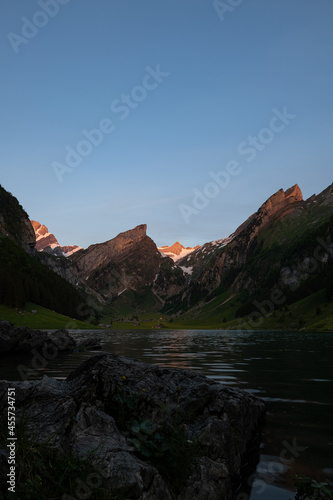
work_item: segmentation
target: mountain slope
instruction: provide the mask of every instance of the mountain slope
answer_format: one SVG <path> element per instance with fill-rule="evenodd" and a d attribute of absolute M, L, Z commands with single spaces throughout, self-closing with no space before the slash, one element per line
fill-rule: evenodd
<path fill-rule="evenodd" d="M 0 303 L 10 306 L 21 308 L 27 302 L 31 302 L 69 316 L 84 319 L 88 314 L 82 312 L 86 303 L 85 297 L 67 281 L 40 262 L 39 254 L 34 248 L 36 242 L 35 233 L 28 216 L 15 197 L 8 193 L 4 188 L 0 187 Z M 89 315 L 93 314 L 90 308 Z"/>
<path fill-rule="evenodd" d="M 27 214 L 14 196 L 8 192 L 0 185 L 0 232 L 30 253 L 35 246 L 36 242 L 35 234 L 30 222 Z"/>
<path fill-rule="evenodd" d="M 221 314 L 229 307 L 228 298 L 237 297 L 238 304 L 235 314 L 241 316 L 257 310 L 255 302 L 270 299 L 272 294 L 281 292 L 284 298 L 284 303 L 292 303 L 322 288 L 329 289 L 331 285 L 332 250 L 328 249 L 332 232 L 333 190 L 332 185 L 319 195 L 304 201 L 298 185 L 285 191 L 280 190 L 272 196 L 243 224 L 239 227 L 229 241 L 225 244 L 210 246 L 203 256 L 202 247 L 185 259 L 180 264 L 192 266 L 192 276 L 182 296 L 176 301 L 166 303 L 164 311 L 184 311 L 195 307 L 197 311 L 202 305 L 216 297 L 221 296 L 220 306 L 225 301 L 226 305 L 221 308 Z M 327 248 L 322 249 L 321 258 L 316 259 L 314 255 L 320 253 L 319 238 Z M 309 263 L 312 263 L 313 269 L 308 271 Z"/>
<path fill-rule="evenodd" d="M 10 306 L 22 308 L 26 302 L 31 302 L 66 315 L 72 317 L 84 319 L 80 312 L 85 304 L 84 300 L 80 293 L 67 282 L 26 252 L 18 245 L 9 238 L 0 233 L 0 303 Z"/>
<path fill-rule="evenodd" d="M 94 290 L 109 299 L 115 300 L 121 297 L 122 302 L 126 300 L 136 306 L 138 301 L 138 294 L 147 294 L 148 289 L 151 296 L 156 298 L 154 307 L 163 302 L 164 298 L 180 292 L 186 281 L 182 271 L 177 268 L 169 257 L 162 255 L 151 238 L 147 236 L 146 231 L 147 227 L 144 223 L 131 230 L 121 233 L 114 238 L 101 244 L 93 245 L 72 255 L 70 259 L 78 270 L 80 279 Z M 150 304 L 155 301 L 151 299 Z"/>
<path fill-rule="evenodd" d="M 0 197 L 0 302 L 18 307 L 28 300 L 74 317 L 88 301 L 94 309 L 113 318 L 153 311 L 160 311 L 178 321 L 183 321 L 191 327 L 208 325 L 232 328 L 280 324 L 274 316 L 279 311 L 277 318 L 297 315 L 285 323 L 281 320 L 281 326 L 304 328 L 304 316 L 309 324 L 320 325 L 321 318 L 313 320 L 314 316 L 323 315 L 328 326 L 333 295 L 333 184 L 320 193 L 304 201 L 300 188 L 296 185 L 285 191 L 281 189 L 267 200 L 229 237 L 207 243 L 198 248 L 186 249 L 178 242 L 170 247 L 157 248 L 152 239 L 147 236 L 145 223 L 100 244 L 92 245 L 86 250 L 80 249 L 67 258 L 44 251 L 60 248 L 57 239 L 43 226 L 34 221 L 39 252 L 34 249 L 35 235 L 27 215 L 14 197 L 1 188 Z M 89 314 L 95 314 L 90 307 Z"/>

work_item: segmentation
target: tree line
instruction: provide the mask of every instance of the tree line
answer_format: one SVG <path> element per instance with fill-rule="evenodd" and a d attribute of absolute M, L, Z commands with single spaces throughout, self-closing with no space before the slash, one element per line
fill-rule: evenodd
<path fill-rule="evenodd" d="M 23 308 L 26 302 L 31 302 L 65 315 L 76 318 L 83 319 L 77 312 L 84 301 L 82 297 L 73 286 L 58 275 L 36 260 L 28 254 L 20 247 L 8 238 L 4 236 L 0 235 L 0 303 L 4 304 L 11 307 Z"/>

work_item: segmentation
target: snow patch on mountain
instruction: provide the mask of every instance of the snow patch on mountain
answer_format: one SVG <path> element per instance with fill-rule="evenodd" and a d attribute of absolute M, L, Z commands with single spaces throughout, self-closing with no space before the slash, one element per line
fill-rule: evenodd
<path fill-rule="evenodd" d="M 193 248 L 191 247 L 187 247 L 185 248 L 180 242 L 176 242 L 171 246 L 163 246 L 158 248 L 159 251 L 166 256 L 172 258 L 174 262 L 176 262 L 181 259 L 185 257 L 194 251 L 199 248 L 199 245 Z"/>
<path fill-rule="evenodd" d="M 178 266 L 183 270 L 183 272 L 187 274 L 192 275 L 193 271 L 193 267 Z"/>
<path fill-rule="evenodd" d="M 36 249 L 40 252 L 44 251 L 50 254 L 57 256 L 61 256 L 68 257 L 73 254 L 82 249 L 80 246 L 74 245 L 61 246 L 58 241 L 53 234 L 49 232 L 47 226 L 43 225 L 36 221 L 31 220 L 31 223 L 35 232 L 36 238 Z"/>

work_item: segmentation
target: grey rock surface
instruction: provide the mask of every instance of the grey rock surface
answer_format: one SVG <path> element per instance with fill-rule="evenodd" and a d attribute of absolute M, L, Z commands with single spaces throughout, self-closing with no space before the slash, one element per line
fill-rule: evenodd
<path fill-rule="evenodd" d="M 35 330 L 24 327 L 15 327 L 12 323 L 5 321 L 0 321 L 0 356 L 12 353 L 24 353 L 28 354 L 37 350 L 41 351 L 47 351 L 51 349 L 55 349 L 59 352 L 69 352 L 73 351 L 77 344 L 76 343 L 66 330 L 60 330 L 50 333 L 40 330 Z"/>
<path fill-rule="evenodd" d="M 83 458 L 90 457 L 97 473 L 104 477 L 114 492 L 121 491 L 125 498 L 141 500 L 149 499 L 206 500 L 231 499 L 234 488 L 239 484 L 242 466 L 264 413 L 264 403 L 259 399 L 243 391 L 232 389 L 192 371 L 165 368 L 112 354 L 101 354 L 90 358 L 81 365 L 63 382 L 45 376 L 41 381 L 15 382 L 0 381 L 0 414 L 5 416 L 7 387 L 15 387 L 17 418 L 24 414 L 37 440 L 43 442 L 52 437 L 52 445 L 65 452 L 70 450 Z M 172 434 L 176 431 L 182 436 L 184 464 L 188 449 L 195 446 L 195 455 L 191 462 L 189 474 L 175 490 L 173 481 L 160 470 L 161 462 L 156 462 L 153 455 L 147 456 L 145 449 L 150 445 L 160 445 L 159 454 L 165 444 L 164 437 Z M 166 462 L 174 460 L 168 449 L 163 456 Z"/>

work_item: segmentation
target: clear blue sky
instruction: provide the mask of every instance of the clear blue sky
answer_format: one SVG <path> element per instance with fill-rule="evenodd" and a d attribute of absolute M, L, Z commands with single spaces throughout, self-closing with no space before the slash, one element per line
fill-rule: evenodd
<path fill-rule="evenodd" d="M 331 0 L 244 0 L 236 7 L 230 7 L 235 1 L 220 2 L 219 13 L 211 0 L 39 0 L 2 0 L 0 21 L 1 95 L 0 133 L 1 139 L 1 184 L 18 198 L 30 217 L 48 226 L 62 244 L 76 244 L 86 247 L 90 244 L 105 241 L 139 224 L 148 223 L 148 233 L 158 245 L 171 244 L 178 239 L 185 245 L 193 245 L 228 236 L 275 191 L 298 183 L 305 198 L 321 191 L 332 182 L 333 107 L 333 4 Z M 66 160 L 67 146 L 81 152 L 76 168 Z M 92 145 L 81 131 L 95 129 L 102 124 L 104 131 L 92 138 L 97 145 Z M 218 186 L 209 173 L 230 170 L 234 170 Z M 273 119 L 284 110 L 294 118 Z"/>

